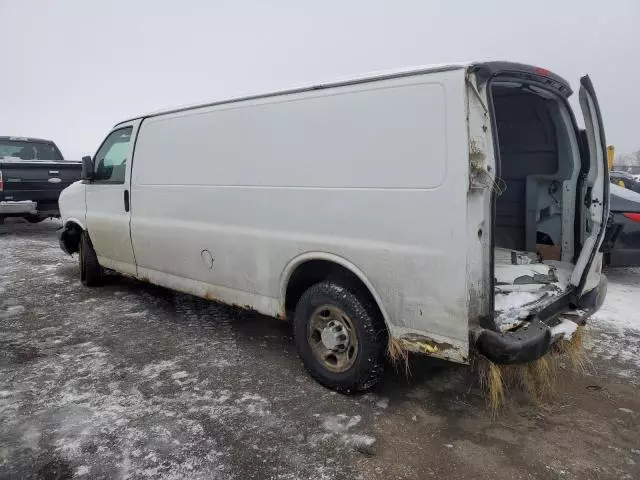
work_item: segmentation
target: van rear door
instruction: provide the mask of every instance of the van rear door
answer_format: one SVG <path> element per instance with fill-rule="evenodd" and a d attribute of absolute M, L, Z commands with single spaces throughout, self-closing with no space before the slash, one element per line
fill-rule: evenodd
<path fill-rule="evenodd" d="M 582 295 L 597 286 L 600 280 L 600 275 L 602 264 L 602 255 L 599 251 L 606 231 L 607 218 L 609 213 L 609 184 L 606 142 L 600 109 L 591 80 L 588 76 L 583 76 L 580 81 L 579 99 L 584 118 L 588 146 L 589 160 L 589 165 L 580 198 L 584 199 L 583 208 L 584 213 L 581 217 L 583 233 L 582 238 L 582 249 L 579 255 L 571 277 L 571 284 L 576 287 L 578 296 Z"/>

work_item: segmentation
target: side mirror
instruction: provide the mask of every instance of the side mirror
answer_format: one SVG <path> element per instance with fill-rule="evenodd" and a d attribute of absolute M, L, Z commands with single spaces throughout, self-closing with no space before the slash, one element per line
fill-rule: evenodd
<path fill-rule="evenodd" d="M 90 156 L 83 156 L 82 159 L 82 163 L 81 180 L 91 181 L 94 177 L 94 162 Z"/>

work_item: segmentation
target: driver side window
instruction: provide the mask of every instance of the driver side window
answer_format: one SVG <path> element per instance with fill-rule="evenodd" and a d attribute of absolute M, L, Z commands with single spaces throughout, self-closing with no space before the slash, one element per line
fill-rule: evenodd
<path fill-rule="evenodd" d="M 111 132 L 100 147 L 94 158 L 94 183 L 113 184 L 124 184 L 125 179 L 126 165 L 130 139 L 133 127 L 127 127 Z"/>

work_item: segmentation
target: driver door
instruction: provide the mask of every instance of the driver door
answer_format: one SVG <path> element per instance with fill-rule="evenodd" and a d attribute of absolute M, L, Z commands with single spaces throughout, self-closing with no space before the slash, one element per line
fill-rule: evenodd
<path fill-rule="evenodd" d="M 134 144 L 140 119 L 126 124 L 118 125 L 104 140 L 94 157 L 94 178 L 86 186 L 86 214 L 87 230 L 101 266 L 127 274 L 136 275 L 136 264 L 130 236 L 130 192 L 131 168 Z"/>

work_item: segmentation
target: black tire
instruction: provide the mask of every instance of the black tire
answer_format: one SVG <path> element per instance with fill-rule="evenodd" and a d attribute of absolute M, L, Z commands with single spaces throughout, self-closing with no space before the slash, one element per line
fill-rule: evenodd
<path fill-rule="evenodd" d="M 358 295 L 356 288 L 343 286 L 333 281 L 324 281 L 309 288 L 301 297 L 296 307 L 293 324 L 294 338 L 298 353 L 311 376 L 326 387 L 344 393 L 357 393 L 368 389 L 378 382 L 384 371 L 387 331 L 384 322 L 375 306 L 370 303 L 365 295 Z M 344 312 L 350 320 L 357 339 L 357 351 L 351 365 L 346 371 L 336 372 L 329 369 L 317 358 L 311 345 L 313 315 L 325 306 L 336 307 Z"/>
<path fill-rule="evenodd" d="M 82 284 L 89 287 L 101 285 L 103 278 L 103 270 L 98 261 L 97 256 L 94 250 L 87 233 L 83 232 L 80 239 L 79 246 L 80 277 Z"/>

